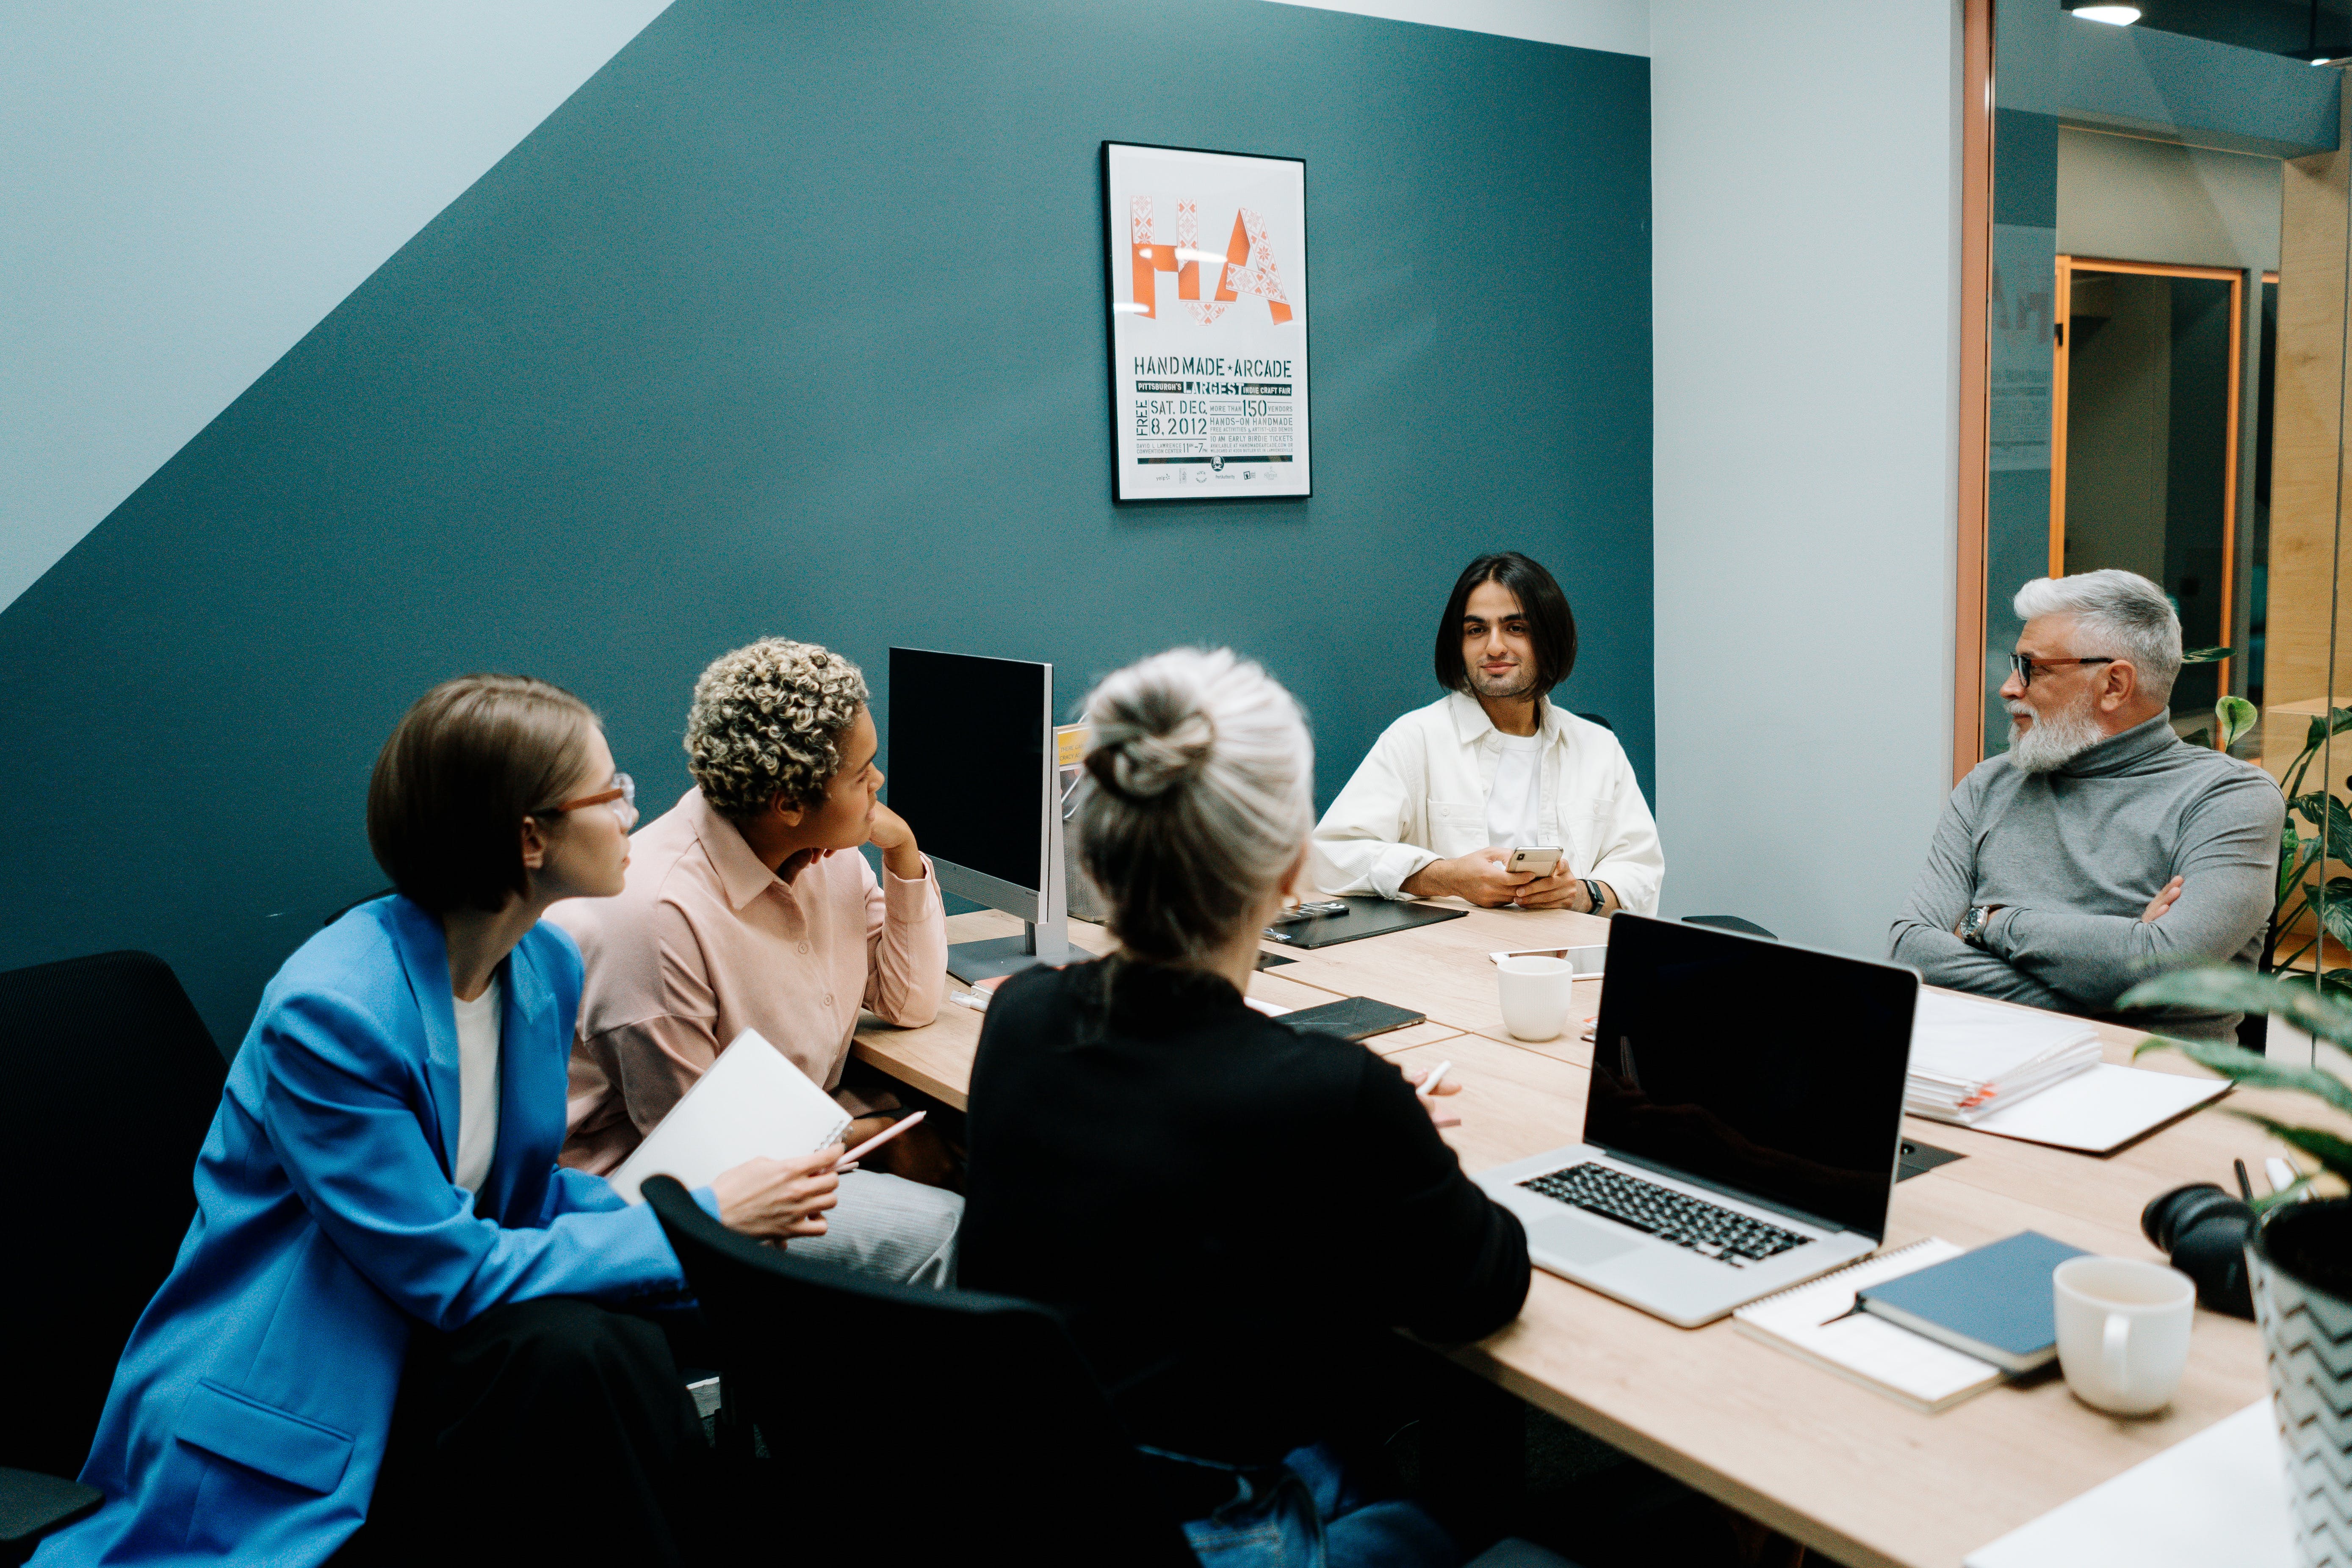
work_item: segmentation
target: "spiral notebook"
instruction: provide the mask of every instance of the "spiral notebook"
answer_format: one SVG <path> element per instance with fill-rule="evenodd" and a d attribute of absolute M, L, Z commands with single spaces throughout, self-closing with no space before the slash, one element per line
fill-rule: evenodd
<path fill-rule="evenodd" d="M 2001 1369 L 1857 1309 L 1857 1291 L 1961 1255 L 1963 1249 L 1939 1238 L 1929 1237 L 1876 1256 L 1738 1310 L 1733 1318 L 1737 1330 L 1924 1412 L 1938 1413 L 2003 1380 Z"/>

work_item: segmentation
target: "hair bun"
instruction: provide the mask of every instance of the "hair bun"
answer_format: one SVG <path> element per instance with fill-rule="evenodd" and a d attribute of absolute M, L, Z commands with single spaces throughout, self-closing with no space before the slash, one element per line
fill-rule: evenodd
<path fill-rule="evenodd" d="M 1087 757 L 1087 771 L 1097 781 L 1124 798 L 1135 801 L 1155 800 L 1196 774 L 1206 763 L 1216 740 L 1215 726 L 1207 715 L 1194 709 L 1179 714 L 1128 715 L 1100 725 L 1101 740 Z M 1154 719 L 1164 721 L 1158 727 L 1148 727 Z"/>

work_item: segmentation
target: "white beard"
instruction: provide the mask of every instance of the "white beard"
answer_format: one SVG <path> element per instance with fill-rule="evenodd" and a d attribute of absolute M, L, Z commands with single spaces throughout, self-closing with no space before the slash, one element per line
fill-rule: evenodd
<path fill-rule="evenodd" d="M 2058 769 L 2086 750 L 2107 738 L 2093 717 L 2087 700 L 2065 714 L 2037 716 L 2022 701 L 2012 701 L 2005 704 L 2012 718 L 2010 748 L 2006 754 L 2011 764 L 2026 773 L 2044 773 Z M 2021 727 L 2021 719 L 2032 721 Z"/>

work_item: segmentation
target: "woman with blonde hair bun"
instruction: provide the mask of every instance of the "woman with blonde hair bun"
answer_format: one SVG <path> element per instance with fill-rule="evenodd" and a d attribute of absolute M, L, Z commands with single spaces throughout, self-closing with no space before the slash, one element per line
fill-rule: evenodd
<path fill-rule="evenodd" d="M 963 1284 L 1045 1300 L 1062 1309 L 1138 1441 L 1167 1507 L 1203 1561 L 1238 1564 L 1458 1563 L 1458 1545 L 1416 1502 L 1362 1499 L 1349 1395 L 1391 1352 L 1396 1324 L 1437 1342 L 1477 1340 L 1514 1319 L 1527 1292 L 1529 1268 L 1520 1225 L 1468 1181 L 1405 1074 L 1358 1043 L 1286 1027 L 1244 1005 L 1262 928 L 1298 887 L 1314 819 L 1311 741 L 1297 702 L 1258 666 L 1226 650 L 1177 649 L 1113 673 L 1087 700 L 1089 743 L 1075 819 L 1077 860 L 1102 900 L 1118 950 L 1097 963 L 1024 973 L 1004 984 L 986 1014 L 971 1091 Z"/>

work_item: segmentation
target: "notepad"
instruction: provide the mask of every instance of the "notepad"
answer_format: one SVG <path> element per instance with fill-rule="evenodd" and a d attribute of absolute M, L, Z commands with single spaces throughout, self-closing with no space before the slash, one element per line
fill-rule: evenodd
<path fill-rule="evenodd" d="M 806 1155 L 841 1140 L 852 1120 L 840 1105 L 756 1031 L 740 1033 L 610 1178 L 612 1187 L 631 1204 L 641 1202 L 640 1184 L 654 1174 L 671 1174 L 690 1189 L 706 1185 L 725 1172 L 755 1157 L 786 1159 Z"/>
<path fill-rule="evenodd" d="M 1736 1330 L 1926 1413 L 1940 1412 L 2001 1381 L 2001 1369 L 1856 1309 L 1856 1291 L 1961 1255 L 1959 1247 L 1931 1237 L 1873 1258 L 1739 1309 L 1733 1314 Z"/>
<path fill-rule="evenodd" d="M 1964 1568 L 2292 1568 L 2297 1560 L 2284 1459 L 2271 1401 L 2263 1398 L 1968 1555 Z"/>

